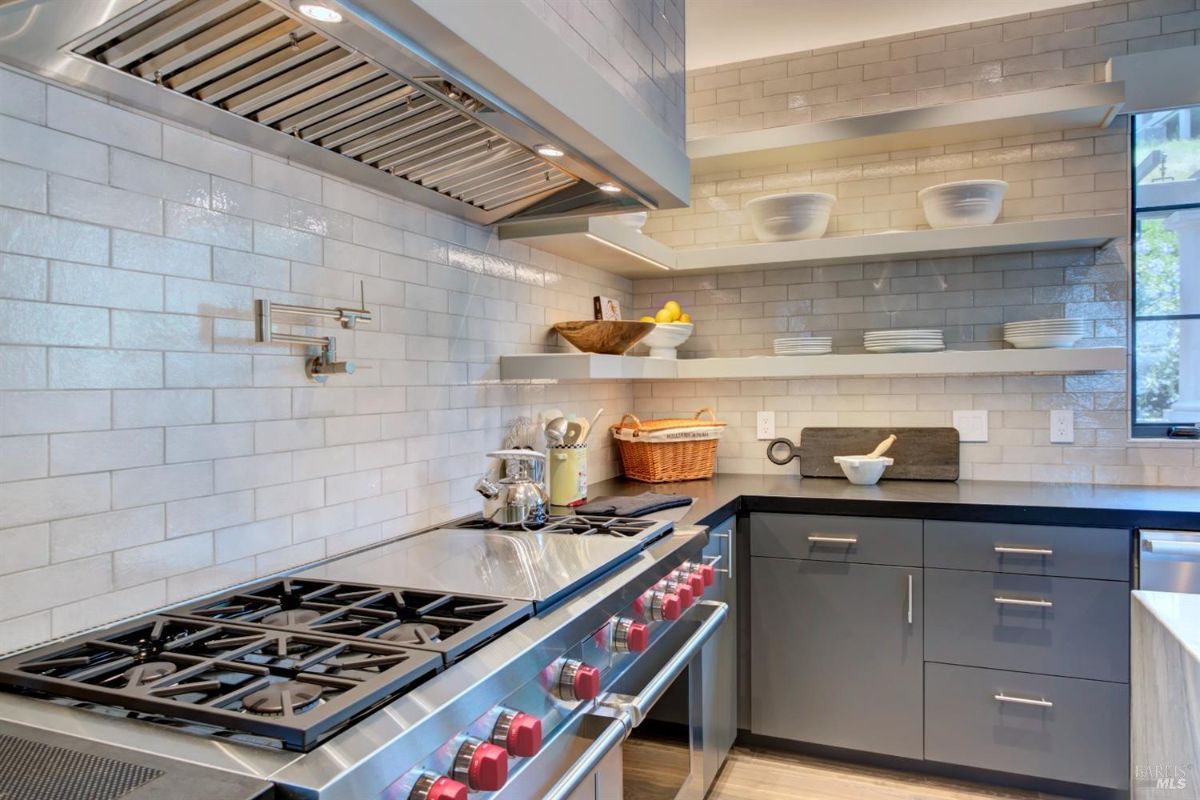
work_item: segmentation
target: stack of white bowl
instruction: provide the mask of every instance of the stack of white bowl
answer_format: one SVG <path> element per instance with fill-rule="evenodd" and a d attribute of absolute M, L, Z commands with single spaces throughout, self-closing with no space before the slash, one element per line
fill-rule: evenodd
<path fill-rule="evenodd" d="M 880 353 L 931 352 L 945 350 L 943 331 L 934 329 L 916 329 L 914 330 L 890 330 L 865 332 L 864 337 L 864 345 L 867 352 Z"/>
<path fill-rule="evenodd" d="M 1063 319 L 1039 320 L 1005 323 L 1003 327 L 1004 340 L 1019 349 L 1047 348 L 1070 348 L 1087 333 L 1086 323 L 1083 319 L 1069 318 Z"/>
<path fill-rule="evenodd" d="M 832 352 L 832 337 L 795 337 L 793 338 L 782 338 L 774 340 L 774 350 L 776 355 L 812 355 L 827 354 Z"/>

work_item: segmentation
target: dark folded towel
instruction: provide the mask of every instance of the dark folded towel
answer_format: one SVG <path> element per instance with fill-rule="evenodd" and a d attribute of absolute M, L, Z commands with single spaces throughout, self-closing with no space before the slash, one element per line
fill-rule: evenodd
<path fill-rule="evenodd" d="M 664 494 L 653 492 L 645 492 L 637 495 L 601 497 L 575 508 L 575 514 L 610 517 L 636 517 L 643 516 L 659 511 L 689 505 L 693 499 L 687 495 L 673 494 Z"/>

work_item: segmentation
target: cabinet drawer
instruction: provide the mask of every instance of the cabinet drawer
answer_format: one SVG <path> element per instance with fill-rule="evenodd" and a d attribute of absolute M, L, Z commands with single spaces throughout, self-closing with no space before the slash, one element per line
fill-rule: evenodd
<path fill-rule="evenodd" d="M 920 566 L 922 549 L 921 520 L 863 517 L 759 513 L 752 516 L 751 551 L 756 556 L 870 564 Z"/>
<path fill-rule="evenodd" d="M 926 625 L 925 653 L 929 661 L 1121 682 L 1129 680 L 1129 590 L 1125 583 L 1065 578 L 927 569 L 924 617 Z"/>
<path fill-rule="evenodd" d="M 927 663 L 925 675 L 925 756 L 927 760 L 1117 789 L 1128 788 L 1129 695 L 1127 685 L 1103 682 Z"/>
<path fill-rule="evenodd" d="M 1125 529 L 1093 528 L 942 521 L 925 521 L 924 530 L 926 565 L 932 567 L 1128 581 L 1130 576 L 1131 532 Z"/>

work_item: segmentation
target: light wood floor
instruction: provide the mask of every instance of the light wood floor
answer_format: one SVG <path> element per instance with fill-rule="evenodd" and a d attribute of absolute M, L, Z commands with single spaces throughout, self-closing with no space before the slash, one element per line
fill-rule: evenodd
<path fill-rule="evenodd" d="M 707 800 L 880 800 L 1064 800 L 1055 796 L 1004 789 L 920 775 L 822 760 L 794 754 L 737 747 L 730 755 Z M 661 761 L 664 748 L 674 749 L 674 745 L 630 739 L 624 747 L 640 749 L 637 760 Z"/>

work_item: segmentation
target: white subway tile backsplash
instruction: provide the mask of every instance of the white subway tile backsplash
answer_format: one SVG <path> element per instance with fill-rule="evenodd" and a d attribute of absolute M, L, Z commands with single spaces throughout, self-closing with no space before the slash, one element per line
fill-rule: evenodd
<path fill-rule="evenodd" d="M 104 346 L 108 344 L 108 311 L 104 309 L 0 299 L 0 340 L 15 344 L 35 344 L 89 346 Z"/>
<path fill-rule="evenodd" d="M 106 181 L 108 176 L 108 148 L 103 145 L 73 136 L 48 129 L 42 126 L 0 114 L 0 158 L 33 167 L 42 168 L 55 173 L 100 182 Z M 4 108 L 7 112 L 11 106 L 4 104 Z"/>
<path fill-rule="evenodd" d="M 291 514 L 322 507 L 325 503 L 324 481 L 320 478 L 307 481 L 300 481 L 255 489 L 255 515 L 257 519 L 264 519 Z"/>
<path fill-rule="evenodd" d="M 236 525 L 253 520 L 253 491 L 239 491 L 170 502 L 166 504 L 166 536 L 172 538 Z"/>
<path fill-rule="evenodd" d="M 114 230 L 112 238 L 112 266 L 121 269 L 191 278 L 208 279 L 212 271 L 210 246 L 128 231 Z"/>
<path fill-rule="evenodd" d="M 223 529 L 214 532 L 215 556 L 216 563 L 224 563 L 288 546 L 291 542 L 292 532 L 292 517 L 280 517 Z"/>
<path fill-rule="evenodd" d="M 246 250 L 250 249 L 252 241 L 252 222 L 248 220 L 203 208 L 166 201 L 165 206 L 165 234 L 170 237 L 217 246 Z"/>
<path fill-rule="evenodd" d="M 97 555 L 162 540 L 164 536 L 164 509 L 160 504 L 138 508 L 55 521 L 49 525 L 49 539 L 51 560 L 56 563 Z"/>
<path fill-rule="evenodd" d="M 46 300 L 48 284 L 47 273 L 47 262 L 43 259 L 14 255 L 0 254 L 0 297 L 24 300 Z"/>
<path fill-rule="evenodd" d="M 157 581 L 170 576 L 184 573 L 213 564 L 213 535 L 208 532 L 115 551 L 112 556 L 114 588 L 122 588 Z"/>
<path fill-rule="evenodd" d="M 52 128 L 157 158 L 162 154 L 162 126 L 154 120 L 134 114 L 83 95 L 53 86 L 48 86 L 47 109 L 47 124 Z"/>
<path fill-rule="evenodd" d="M 52 433 L 106 429 L 110 427 L 109 393 L 105 391 L 60 392 L 36 391 L 32 392 L 12 392 L 0 395 L 0 436 L 37 433 Z"/>
<path fill-rule="evenodd" d="M 163 431 L 158 428 L 55 434 L 50 437 L 50 470 L 52 475 L 60 475 L 106 471 L 159 464 L 163 463 Z"/>
<path fill-rule="evenodd" d="M 92 513 L 108 509 L 110 504 L 110 476 L 104 472 L 96 474 L 22 481 L 0 484 L 0 507 L 7 509 L 3 520 L 4 526 L 18 526 Z"/>
<path fill-rule="evenodd" d="M 215 478 L 216 492 L 229 492 L 285 483 L 292 481 L 292 455 L 289 451 L 280 453 L 222 459 L 214 462 Z"/>
<path fill-rule="evenodd" d="M 254 153 L 252 163 L 252 182 L 256 185 L 285 195 L 315 202 L 321 202 L 322 186 L 322 177 L 309 171 L 297 168 L 275 159 L 260 155 Z"/>
<path fill-rule="evenodd" d="M 248 422 L 219 425 L 202 425 L 166 428 L 166 463 L 227 458 L 253 454 L 254 447 L 253 425 Z"/>
<path fill-rule="evenodd" d="M 47 207 L 47 173 L 41 170 L 6 162 L 0 162 L 0 205 L 36 212 L 44 212 Z"/>
<path fill-rule="evenodd" d="M 55 636 L 62 636 L 86 628 L 134 615 L 147 609 L 162 606 L 166 601 L 166 581 L 159 580 L 119 590 L 54 608 L 52 612 L 52 629 Z"/>
<path fill-rule="evenodd" d="M 165 387 L 172 388 L 220 387 L 243 386 L 251 383 L 251 357 L 247 355 L 199 353 L 185 353 L 169 352 L 164 354 L 165 366 Z"/>
<path fill-rule="evenodd" d="M 212 209 L 216 211 L 278 225 L 286 225 L 289 218 L 289 199 L 287 195 L 243 183 L 216 177 L 212 179 Z"/>
<path fill-rule="evenodd" d="M 111 341 L 113 346 L 121 348 L 172 351 L 207 351 L 211 349 L 213 338 L 212 328 L 213 320 L 207 318 L 173 314 L 113 310 L 111 321 Z M 168 386 L 173 378 L 172 361 L 168 357 L 167 366 Z"/>
<path fill-rule="evenodd" d="M 16 390 L 41 389 L 47 387 L 47 365 L 46 348 L 36 347 L 0 346 L 0 390 Z"/>
<path fill-rule="evenodd" d="M 107 229 L 92 225 L 35 214 L 23 211 L 0 208 L 0 251 L 13 254 L 61 259 L 92 264 L 107 264 L 109 256 L 109 233 Z M 0 130 L 0 141 L 4 134 Z"/>
<path fill-rule="evenodd" d="M 194 462 L 190 463 L 124 470 L 112 474 L 112 507 L 119 509 L 213 494 L 213 462 Z"/>
<path fill-rule="evenodd" d="M 50 562 L 49 525 L 45 523 L 34 525 L 0 530 L 0 548 L 4 553 L 4 558 L 0 562 L 0 574 L 14 573 L 45 566 Z"/>
<path fill-rule="evenodd" d="M 63 602 L 71 602 L 92 597 L 109 591 L 113 584 L 112 558 L 106 555 L 47 566 L 0 577 L 0 594 L 7 599 L 0 611 L 0 617 L 7 619 L 19 617 L 40 609 L 46 595 L 52 595 Z"/>
<path fill-rule="evenodd" d="M 251 154 L 244 149 L 183 129 L 168 125 L 163 127 L 163 156 L 164 160 L 237 181 L 248 182 L 250 178 Z"/>
<path fill-rule="evenodd" d="M 156 352 L 113 350 L 76 349 L 55 347 L 48 350 L 48 386 L 55 389 L 130 388 L 150 388 L 161 387 L 163 382 L 162 355 Z"/>
<path fill-rule="evenodd" d="M 48 438 L 44 435 L 29 435 L 25 436 L 12 436 L 0 438 L 0 482 L 24 480 L 45 477 L 49 474 L 48 459 Z"/>

